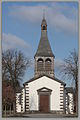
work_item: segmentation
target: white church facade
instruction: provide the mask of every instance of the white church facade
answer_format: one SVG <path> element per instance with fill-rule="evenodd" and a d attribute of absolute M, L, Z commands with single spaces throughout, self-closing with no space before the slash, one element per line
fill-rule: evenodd
<path fill-rule="evenodd" d="M 55 57 L 53 53 L 52 54 L 51 46 L 50 46 L 47 34 L 47 23 L 45 19 L 45 17 L 44 16 L 41 25 L 41 36 L 38 48 L 36 53 L 34 57 L 35 61 L 35 73 L 34 77 L 23 84 L 23 86 L 22 90 L 17 93 L 16 94 L 16 112 L 19 113 L 39 112 L 44 113 L 58 113 L 73 114 L 74 110 L 74 92 L 73 88 L 69 87 L 66 87 L 66 84 L 62 81 L 56 78 L 54 74 L 54 59 Z"/>

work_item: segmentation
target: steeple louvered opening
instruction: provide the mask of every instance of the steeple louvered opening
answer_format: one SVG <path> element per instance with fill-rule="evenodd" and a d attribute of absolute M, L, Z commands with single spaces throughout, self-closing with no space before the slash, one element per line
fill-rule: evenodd
<path fill-rule="evenodd" d="M 44 62 L 42 58 L 39 58 L 37 61 L 37 71 L 43 71 L 44 70 L 44 66 L 43 68 L 44 65 Z"/>
<path fill-rule="evenodd" d="M 45 70 L 47 71 L 51 71 L 52 69 L 51 70 L 52 62 L 50 58 L 47 58 L 45 61 Z"/>
<path fill-rule="evenodd" d="M 45 18 L 42 20 L 41 29 L 42 30 L 46 30 L 47 32 L 47 24 Z"/>

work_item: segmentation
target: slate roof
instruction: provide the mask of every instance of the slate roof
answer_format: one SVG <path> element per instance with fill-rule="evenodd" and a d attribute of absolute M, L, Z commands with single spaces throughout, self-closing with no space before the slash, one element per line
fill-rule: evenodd
<path fill-rule="evenodd" d="M 23 88 L 24 87 L 17 87 L 16 93 L 20 93 Z"/>
<path fill-rule="evenodd" d="M 67 87 L 65 88 L 67 93 L 74 93 L 75 91 L 73 87 Z"/>
<path fill-rule="evenodd" d="M 45 76 L 51 79 L 64 85 L 65 85 L 67 84 L 62 81 L 54 77 L 54 78 L 47 75 L 41 75 L 37 77 L 34 77 L 23 84 L 24 86 L 28 84 L 29 82 L 33 82 L 33 81 L 37 80 L 42 77 Z"/>
<path fill-rule="evenodd" d="M 37 51 L 34 57 L 37 56 L 50 57 L 54 57 L 54 53 L 53 55 L 51 48 L 47 35 L 47 31 L 46 30 L 42 30 L 41 32 L 41 36 L 40 40 Z M 46 22 L 43 18 L 42 23 L 42 24 L 46 24 Z"/>
<path fill-rule="evenodd" d="M 43 19 L 41 25 L 44 25 L 42 26 L 46 25 L 47 27 L 47 23 L 44 16 L 43 15 Z"/>

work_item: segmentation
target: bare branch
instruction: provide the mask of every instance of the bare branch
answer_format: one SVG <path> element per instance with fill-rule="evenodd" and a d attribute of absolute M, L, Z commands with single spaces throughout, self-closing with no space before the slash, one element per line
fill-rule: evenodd
<path fill-rule="evenodd" d="M 25 71 L 29 66 L 30 68 L 31 62 L 31 60 L 30 59 L 25 57 L 23 53 L 21 51 L 13 50 L 8 50 L 2 53 L 2 76 L 3 80 L 12 80 L 14 85 L 14 86 L 18 84 L 19 84 L 20 80 L 22 80 L 23 77 L 25 73 Z"/>

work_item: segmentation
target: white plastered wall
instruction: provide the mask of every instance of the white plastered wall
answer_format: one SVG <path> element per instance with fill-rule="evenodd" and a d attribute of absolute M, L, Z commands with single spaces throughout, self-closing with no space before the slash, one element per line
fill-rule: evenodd
<path fill-rule="evenodd" d="M 29 91 L 29 110 L 39 110 L 39 100 L 37 90 L 43 87 L 44 87 L 48 88 L 52 90 L 52 92 L 50 96 L 50 110 L 59 111 L 60 109 L 60 91 L 61 83 L 57 82 L 54 80 L 45 76 L 42 77 L 38 79 L 28 83 Z"/>
<path fill-rule="evenodd" d="M 16 93 L 16 112 L 21 112 L 21 106 L 19 96 L 22 94 L 20 93 Z"/>
<path fill-rule="evenodd" d="M 22 110 L 20 111 L 25 112 L 25 89 L 23 88 L 21 92 L 21 102 Z"/>
<path fill-rule="evenodd" d="M 71 114 L 73 114 L 74 105 L 73 107 L 74 104 L 73 103 L 73 94 L 72 93 L 68 93 L 69 97 L 69 109 Z"/>

